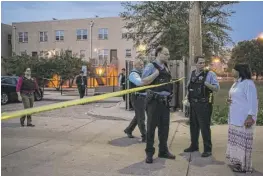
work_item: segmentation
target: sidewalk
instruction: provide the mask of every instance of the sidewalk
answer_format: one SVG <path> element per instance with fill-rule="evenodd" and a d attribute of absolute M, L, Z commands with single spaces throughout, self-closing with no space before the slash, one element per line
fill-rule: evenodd
<path fill-rule="evenodd" d="M 225 161 L 225 155 L 228 125 L 212 126 L 213 156 L 208 158 L 201 158 L 199 152 L 189 154 L 183 153 L 184 148 L 188 147 L 190 142 L 189 126 L 183 122 L 188 119 L 181 117 L 179 112 L 172 113 L 168 143 L 171 152 L 176 155 L 176 160 L 168 160 L 158 158 L 158 133 L 156 128 L 155 143 L 156 151 L 153 164 L 147 164 L 144 162 L 145 158 L 145 143 L 139 143 L 140 134 L 137 126 L 133 134 L 137 137 L 130 139 L 122 132 L 127 127 L 134 115 L 134 111 L 126 111 L 124 108 L 124 101 L 108 106 L 102 104 L 97 106 L 95 105 L 78 106 L 57 110 L 57 117 L 50 116 L 48 112 L 35 115 L 33 120 L 36 127 L 32 128 L 24 127 L 20 127 L 17 119 L 13 119 L 6 121 L 2 121 L 2 175 L 5 176 L 74 176 L 181 176 L 237 176 L 230 170 Z M 260 137 L 263 132 L 263 127 L 256 127 L 255 140 L 253 150 L 253 165 L 256 171 L 250 175 L 257 176 L 263 176 L 263 138 Z M 203 151 L 202 139 L 200 135 L 200 151 Z M 66 111 L 73 111 L 68 116 L 62 115 Z M 80 109 L 87 110 L 87 114 L 82 112 L 78 113 Z M 73 116 L 77 112 L 77 118 Z"/>
<path fill-rule="evenodd" d="M 45 91 L 44 94 L 43 100 L 48 101 L 68 101 L 72 100 L 79 99 L 79 96 L 77 92 L 71 93 L 72 94 L 67 93 L 63 93 L 61 96 L 61 93 L 58 91 Z M 123 99 L 120 97 L 111 97 L 113 98 L 106 99 L 102 101 L 99 101 L 97 102 L 104 103 L 102 102 L 107 103 L 117 103 Z M 84 98 L 90 97 L 92 96 L 84 96 Z"/>

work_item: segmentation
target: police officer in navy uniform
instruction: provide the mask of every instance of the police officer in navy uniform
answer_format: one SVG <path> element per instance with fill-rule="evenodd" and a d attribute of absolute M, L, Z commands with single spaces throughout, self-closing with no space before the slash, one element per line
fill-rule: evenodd
<path fill-rule="evenodd" d="M 170 117 L 170 113 L 169 100 L 171 99 L 172 89 L 172 84 L 169 84 L 150 89 L 147 90 L 146 102 L 147 122 L 146 148 L 146 163 L 153 163 L 153 156 L 155 152 L 154 143 L 155 130 L 158 126 L 159 148 L 159 152 L 158 156 L 161 158 L 175 159 L 175 156 L 169 152 L 167 142 L 169 134 Z M 146 77 L 152 74 L 156 71 L 159 71 L 159 75 L 149 84 L 152 85 L 159 84 L 169 82 L 171 81 L 171 75 L 169 70 L 167 66 L 167 62 L 170 56 L 168 48 L 163 47 L 158 47 L 155 52 L 156 59 L 152 62 L 147 65 L 143 71 L 142 78 Z"/>
<path fill-rule="evenodd" d="M 187 98 L 190 104 L 190 123 L 191 143 L 190 147 L 184 150 L 184 152 L 191 152 L 198 151 L 199 147 L 198 142 L 200 130 L 202 135 L 204 148 L 204 151 L 201 156 L 203 157 L 207 157 L 212 155 L 211 129 L 210 131 L 212 110 L 213 106 L 213 92 L 217 92 L 220 87 L 215 73 L 211 71 L 205 70 L 205 59 L 201 56 L 197 56 L 195 59 L 196 66 L 196 70 L 192 71 L 190 79 L 188 85 L 188 91 Z"/>
<path fill-rule="evenodd" d="M 130 139 L 131 138 L 135 137 L 131 134 L 135 128 L 137 124 L 141 133 L 142 141 L 143 142 L 145 142 L 146 138 L 145 119 L 145 97 L 146 95 L 145 90 L 143 90 L 131 94 L 131 101 L 133 105 L 135 111 L 135 115 L 128 127 L 124 130 L 124 131 Z M 153 74 L 143 79 L 141 77 L 141 73 L 144 65 L 142 60 L 138 59 L 137 58 L 134 62 L 134 68 L 129 75 L 129 79 L 130 89 L 142 86 L 148 84 L 154 80 L 158 75 L 159 74 L 158 70 Z"/>

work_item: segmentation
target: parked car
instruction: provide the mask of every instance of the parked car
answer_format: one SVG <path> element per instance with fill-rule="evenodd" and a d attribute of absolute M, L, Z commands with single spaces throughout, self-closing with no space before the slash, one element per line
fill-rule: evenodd
<path fill-rule="evenodd" d="M 16 87 L 19 77 L 17 76 L 1 76 L 1 104 L 4 105 L 10 102 L 16 102 L 18 101 L 18 97 L 16 91 Z M 39 89 L 39 90 L 41 94 L 40 96 L 37 91 L 34 93 L 35 101 L 39 101 L 43 99 L 43 91 L 40 87 Z"/>

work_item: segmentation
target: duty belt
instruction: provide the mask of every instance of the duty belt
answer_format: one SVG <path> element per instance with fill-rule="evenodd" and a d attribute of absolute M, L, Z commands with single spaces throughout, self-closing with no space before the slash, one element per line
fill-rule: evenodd
<path fill-rule="evenodd" d="M 167 106 L 169 106 L 169 102 L 171 101 L 171 96 L 166 96 L 160 95 L 148 89 L 146 92 L 147 92 L 146 98 L 146 102 L 148 103 L 153 100 L 157 100 L 157 101 L 166 105 Z"/>
<path fill-rule="evenodd" d="M 209 102 L 209 99 L 207 98 L 201 98 L 197 99 L 193 98 L 190 98 L 190 103 L 194 103 L 203 102 L 204 103 L 205 102 Z"/>

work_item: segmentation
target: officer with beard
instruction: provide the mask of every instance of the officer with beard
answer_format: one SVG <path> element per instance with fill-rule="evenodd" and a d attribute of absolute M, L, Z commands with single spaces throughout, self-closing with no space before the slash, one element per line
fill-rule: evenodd
<path fill-rule="evenodd" d="M 155 152 L 154 143 L 155 130 L 158 126 L 159 148 L 159 152 L 158 156 L 161 158 L 175 159 L 175 156 L 169 152 L 167 142 L 169 133 L 170 117 L 170 113 L 169 102 L 171 98 L 172 90 L 172 84 L 167 84 L 162 86 L 150 89 L 147 90 L 146 105 L 147 118 L 147 122 L 146 149 L 145 148 L 146 154 L 146 163 L 153 163 L 153 156 Z M 159 84 L 169 82 L 171 81 L 171 75 L 169 70 L 167 66 L 167 62 L 170 56 L 168 48 L 163 47 L 158 47 L 155 52 L 156 59 L 152 62 L 147 65 L 143 71 L 142 78 L 146 77 L 153 74 L 154 72 L 158 70 L 159 74 L 150 84 L 151 85 Z"/>
<path fill-rule="evenodd" d="M 130 139 L 131 138 L 135 137 L 131 134 L 135 128 L 137 124 L 141 133 L 142 141 L 143 142 L 145 142 L 146 138 L 145 119 L 145 99 L 146 95 L 145 90 L 141 90 L 143 91 L 136 92 L 131 94 L 131 101 L 135 111 L 135 115 L 133 119 L 129 125 L 124 131 Z M 146 85 L 153 81 L 159 74 L 158 70 L 156 71 L 151 75 L 143 79 L 141 77 L 141 73 L 144 65 L 142 60 L 138 59 L 134 61 L 134 68 L 129 75 L 128 80 L 129 78 L 130 89 Z"/>
<path fill-rule="evenodd" d="M 191 74 L 188 85 L 188 93 L 186 98 L 190 104 L 190 123 L 191 143 L 190 147 L 184 150 L 184 152 L 191 152 L 198 151 L 199 147 L 198 142 L 200 130 L 202 135 L 204 148 L 204 151 L 201 156 L 203 157 L 207 157 L 212 155 L 212 151 L 211 132 L 210 128 L 211 122 L 211 118 L 213 106 L 213 92 L 217 92 L 220 87 L 215 73 L 211 71 L 205 70 L 205 60 L 203 56 L 198 56 L 195 58 L 196 68 Z"/>

